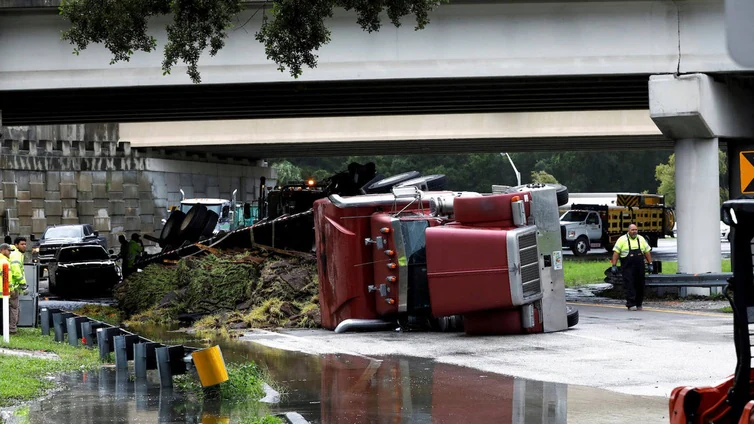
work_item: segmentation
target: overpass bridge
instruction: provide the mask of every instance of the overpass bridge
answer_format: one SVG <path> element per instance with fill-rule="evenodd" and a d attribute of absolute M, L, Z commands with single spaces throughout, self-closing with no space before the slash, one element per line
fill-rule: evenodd
<path fill-rule="evenodd" d="M 726 50 L 723 0 L 684 0 L 456 1 L 437 9 L 428 28 L 416 33 L 410 24 L 368 35 L 355 24 L 355 15 L 340 10 L 330 22 L 332 42 L 319 51 L 319 65 L 294 81 L 266 59 L 262 47 L 252 38 L 261 18 L 253 1 L 238 20 L 247 26 L 231 31 L 226 47 L 216 56 L 201 59 L 202 85 L 191 85 L 183 67 L 176 67 L 170 76 L 161 75 L 161 52 L 135 54 L 130 62 L 109 65 L 110 55 L 102 46 L 92 46 L 76 57 L 59 36 L 67 23 L 55 13 L 54 0 L 0 0 L 0 111 L 5 126 L 76 123 L 121 122 L 121 138 L 137 146 L 204 151 L 214 149 L 233 155 L 256 151 L 258 155 L 297 154 L 296 144 L 320 154 L 360 152 L 483 151 L 563 149 L 676 147 L 680 269 L 684 272 L 720 271 L 716 202 L 698 200 L 717 198 L 717 147 L 727 141 L 733 164 L 753 136 L 752 71 L 735 64 Z M 161 46 L 165 42 L 164 21 L 156 18 L 152 32 Z M 732 194 L 741 191 L 741 182 L 731 179 Z M 178 124 L 170 121 L 204 121 Z"/>

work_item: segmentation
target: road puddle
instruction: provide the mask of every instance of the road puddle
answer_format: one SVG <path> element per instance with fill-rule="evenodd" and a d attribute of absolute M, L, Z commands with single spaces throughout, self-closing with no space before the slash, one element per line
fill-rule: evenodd
<path fill-rule="evenodd" d="M 239 423 L 258 413 L 289 415 L 291 422 L 336 423 L 524 423 L 550 424 L 571 423 L 664 423 L 668 422 L 667 399 L 625 395 L 599 389 L 515 378 L 418 358 L 394 357 L 372 358 L 337 354 L 315 355 L 284 351 L 246 342 L 229 341 L 220 343 L 227 362 L 257 361 L 284 392 L 279 404 L 235 406 L 191 401 L 172 390 L 160 389 L 155 371 L 146 382 L 136 381 L 126 373 L 107 367 L 91 372 L 69 374 L 62 377 L 66 388 L 29 407 L 28 423 Z M 178 337 L 182 343 L 191 344 L 182 334 L 162 333 L 148 336 L 167 342 Z"/>

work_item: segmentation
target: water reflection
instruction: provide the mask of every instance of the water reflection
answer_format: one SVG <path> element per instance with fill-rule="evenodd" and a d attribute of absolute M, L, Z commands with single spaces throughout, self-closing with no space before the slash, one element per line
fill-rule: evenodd
<path fill-rule="evenodd" d="M 269 348 L 255 343 L 232 341 L 219 341 L 227 363 L 254 361 L 267 370 L 271 378 L 285 390 L 281 403 L 260 409 L 256 404 L 231 406 L 216 402 L 199 403 L 171 390 L 161 390 L 156 372 L 151 370 L 146 381 L 135 381 L 126 373 L 108 367 L 92 372 L 65 375 L 64 380 L 69 389 L 55 393 L 49 399 L 31 406 L 29 417 L 31 423 L 236 423 L 261 413 L 283 414 L 294 411 L 312 423 L 442 423 L 559 424 L 568 422 L 667 422 L 666 399 L 630 396 L 589 388 L 514 378 L 451 365 L 441 364 L 426 359 L 398 357 L 372 358 L 344 355 L 312 355 Z M 147 333 L 143 335 L 166 342 L 176 342 L 175 337 L 181 337 L 180 343 L 207 346 L 201 340 L 187 341 L 185 335 Z"/>

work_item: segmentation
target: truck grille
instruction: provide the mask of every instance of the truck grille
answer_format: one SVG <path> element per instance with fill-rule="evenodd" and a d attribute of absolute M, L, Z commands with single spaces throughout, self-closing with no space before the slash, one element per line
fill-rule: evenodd
<path fill-rule="evenodd" d="M 521 278 L 523 289 L 523 297 L 527 298 L 541 294 L 541 286 L 539 264 L 539 254 L 536 242 L 536 233 L 532 232 L 526 234 L 520 235 L 518 239 L 519 247 L 519 259 L 521 266 Z"/>

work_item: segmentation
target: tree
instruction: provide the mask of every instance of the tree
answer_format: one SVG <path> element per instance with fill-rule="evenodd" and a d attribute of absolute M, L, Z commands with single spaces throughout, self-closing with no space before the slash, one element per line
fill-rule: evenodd
<path fill-rule="evenodd" d="M 277 181 L 278 185 L 281 185 L 290 183 L 301 182 L 302 180 L 302 174 L 301 169 L 292 163 L 286 160 L 272 164 L 272 168 L 277 169 Z"/>
<path fill-rule="evenodd" d="M 675 205 L 676 201 L 675 178 L 675 159 L 674 154 L 669 157 L 668 163 L 662 163 L 657 165 L 655 173 L 656 180 L 661 183 L 658 189 L 658 193 L 664 195 L 666 203 L 670 205 Z M 728 170 L 727 161 L 727 154 L 723 151 L 719 149 L 719 153 L 720 193 L 720 204 L 729 199 L 729 190 L 727 186 L 727 174 Z"/>
<path fill-rule="evenodd" d="M 558 184 L 558 180 L 554 176 L 543 170 L 538 171 L 531 171 L 531 183 L 539 183 L 546 184 L 544 183 Z"/>
<path fill-rule="evenodd" d="M 180 59 L 188 65 L 188 73 L 195 84 L 201 80 L 197 61 L 207 48 L 212 56 L 224 47 L 227 31 L 235 26 L 234 19 L 243 9 L 243 0 L 63 0 L 59 11 L 71 24 L 71 28 L 63 32 L 63 39 L 74 45 L 74 53 L 78 53 L 92 43 L 102 43 L 113 55 L 111 62 L 128 61 L 135 51 L 152 52 L 157 46 L 156 39 L 147 33 L 149 20 L 156 16 L 172 15 L 172 22 L 166 26 L 168 38 L 162 68 L 167 75 Z M 416 19 L 416 30 L 423 29 L 429 22 L 429 13 L 440 4 L 449 0 L 273 0 L 269 15 L 266 2 L 259 7 L 263 12 L 262 25 L 254 38 L 264 44 L 267 57 L 278 64 L 281 71 L 288 70 L 293 77 L 301 75 L 303 66 L 314 68 L 318 64 L 315 52 L 330 41 L 331 33 L 325 21 L 332 17 L 335 7 L 356 12 L 358 24 L 367 32 L 379 31 L 382 25 L 380 14 L 386 13 L 391 23 L 397 27 L 406 15 L 413 14 Z"/>

